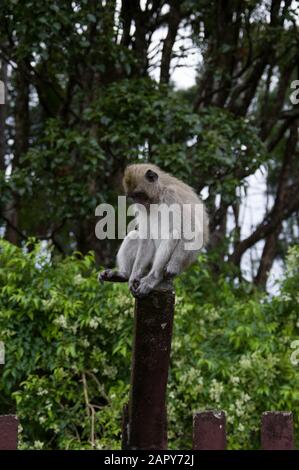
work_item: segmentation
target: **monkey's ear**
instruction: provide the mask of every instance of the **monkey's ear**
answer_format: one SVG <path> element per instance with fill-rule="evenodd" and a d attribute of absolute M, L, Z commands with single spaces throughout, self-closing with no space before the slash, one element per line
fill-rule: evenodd
<path fill-rule="evenodd" d="M 145 177 L 149 182 L 153 182 L 157 181 L 158 177 L 158 174 L 152 170 L 150 169 L 148 169 L 145 174 Z"/>

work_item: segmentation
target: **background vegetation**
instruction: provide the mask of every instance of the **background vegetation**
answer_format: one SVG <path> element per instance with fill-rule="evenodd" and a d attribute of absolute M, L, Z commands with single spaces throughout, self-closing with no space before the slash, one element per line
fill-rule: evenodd
<path fill-rule="evenodd" d="M 97 286 L 96 268 L 113 265 L 118 243 L 98 241 L 94 236 L 95 208 L 102 201 L 114 203 L 121 190 L 121 176 L 125 165 L 136 160 L 154 162 L 188 182 L 203 196 L 210 212 L 211 243 L 197 264 L 177 282 L 177 307 L 169 391 L 170 437 L 171 447 L 190 447 L 191 409 L 213 407 L 225 409 L 229 415 L 230 448 L 258 446 L 258 415 L 266 409 L 288 409 L 298 413 L 298 371 L 290 362 L 290 345 L 298 333 L 298 248 L 299 171 L 298 148 L 299 105 L 290 101 L 292 81 L 298 79 L 298 2 L 289 0 L 232 0 L 72 1 L 2 0 L 0 4 L 0 79 L 6 84 L 6 105 L 0 105 L 0 279 L 0 339 L 6 343 L 7 359 L 0 382 L 0 413 L 17 410 L 23 424 L 23 447 L 67 448 L 118 447 L 120 411 L 128 392 L 132 301 L 125 286 Z M 258 171 L 263 171 L 266 188 L 261 219 L 255 218 L 249 231 L 244 232 L 241 214 L 246 203 L 249 180 Z M 286 253 L 290 248 L 289 267 L 276 298 L 265 292 L 273 263 L 285 265 Z M 196 70 L 196 82 L 191 88 L 177 89 L 172 80 L 174 69 L 188 64 Z M 192 54 L 200 59 L 193 65 Z M 36 245 L 31 236 L 42 243 Z"/>
<path fill-rule="evenodd" d="M 16 408 L 22 424 L 21 442 L 23 448 L 75 449 L 86 448 L 119 448 L 122 409 L 128 398 L 131 351 L 133 301 L 124 285 L 98 286 L 94 259 L 91 254 L 83 258 L 73 256 L 53 263 L 48 252 L 41 251 L 38 244 L 28 253 L 4 241 L 0 244 L 1 254 L 0 285 L 0 328 L 2 340 L 5 341 L 7 358 L 0 384 L 0 413 Z M 289 256 L 287 277 L 283 283 L 280 296 L 270 299 L 265 295 L 253 291 L 250 285 L 242 285 L 237 289 L 221 275 L 215 283 L 208 268 L 206 257 L 202 257 L 192 270 L 182 276 L 176 284 L 177 299 L 168 394 L 169 434 L 169 447 L 177 449 L 191 448 L 192 412 L 198 409 L 224 409 L 228 415 L 229 448 L 259 448 L 260 414 L 266 410 L 292 410 L 298 432 L 299 396 L 298 366 L 291 363 L 292 343 L 298 330 L 299 249 L 293 248 Z"/>

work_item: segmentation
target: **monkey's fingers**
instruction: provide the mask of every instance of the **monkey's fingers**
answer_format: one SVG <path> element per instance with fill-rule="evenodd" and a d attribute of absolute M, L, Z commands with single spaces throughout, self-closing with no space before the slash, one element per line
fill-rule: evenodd
<path fill-rule="evenodd" d="M 140 284 L 140 280 L 136 279 L 134 279 L 130 286 L 130 290 L 133 296 L 136 296 L 137 291 Z"/>
<path fill-rule="evenodd" d="M 132 284 L 131 291 L 132 293 L 135 298 L 143 298 L 145 297 L 152 291 L 153 287 L 152 287 L 150 282 L 149 282 L 144 278 L 140 280 L 133 281 L 133 286 Z"/>
<path fill-rule="evenodd" d="M 140 284 L 140 280 L 136 279 L 134 279 L 133 284 L 133 288 L 134 290 L 138 288 Z"/>

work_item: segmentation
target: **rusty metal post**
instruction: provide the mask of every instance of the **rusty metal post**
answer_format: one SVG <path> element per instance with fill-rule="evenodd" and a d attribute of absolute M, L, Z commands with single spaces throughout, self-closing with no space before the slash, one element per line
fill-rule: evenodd
<path fill-rule="evenodd" d="M 194 413 L 193 420 L 193 450 L 225 450 L 226 446 L 226 419 L 224 411 L 203 411 Z"/>
<path fill-rule="evenodd" d="M 294 445 L 293 418 L 291 412 L 268 412 L 270 411 L 262 413 L 261 432 L 261 445 L 263 450 L 294 450 Z"/>
<path fill-rule="evenodd" d="M 16 416 L 12 415 L 5 415 L 0 417 L 0 450 L 16 450 L 18 441 L 18 420 Z"/>
<path fill-rule="evenodd" d="M 124 417 L 123 426 L 123 448 L 132 449 L 167 449 L 166 412 L 166 390 L 170 357 L 175 295 L 171 284 L 167 289 L 154 291 L 146 297 L 135 301 L 134 332 L 131 377 L 131 385 L 128 412 Z"/>

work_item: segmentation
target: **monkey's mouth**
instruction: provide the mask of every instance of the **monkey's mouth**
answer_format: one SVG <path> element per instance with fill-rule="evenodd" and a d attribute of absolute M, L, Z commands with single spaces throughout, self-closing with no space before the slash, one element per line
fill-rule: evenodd
<path fill-rule="evenodd" d="M 131 199 L 135 203 L 141 204 L 146 206 L 150 204 L 150 200 L 146 193 L 142 192 L 135 192 L 127 194 L 127 197 Z"/>

